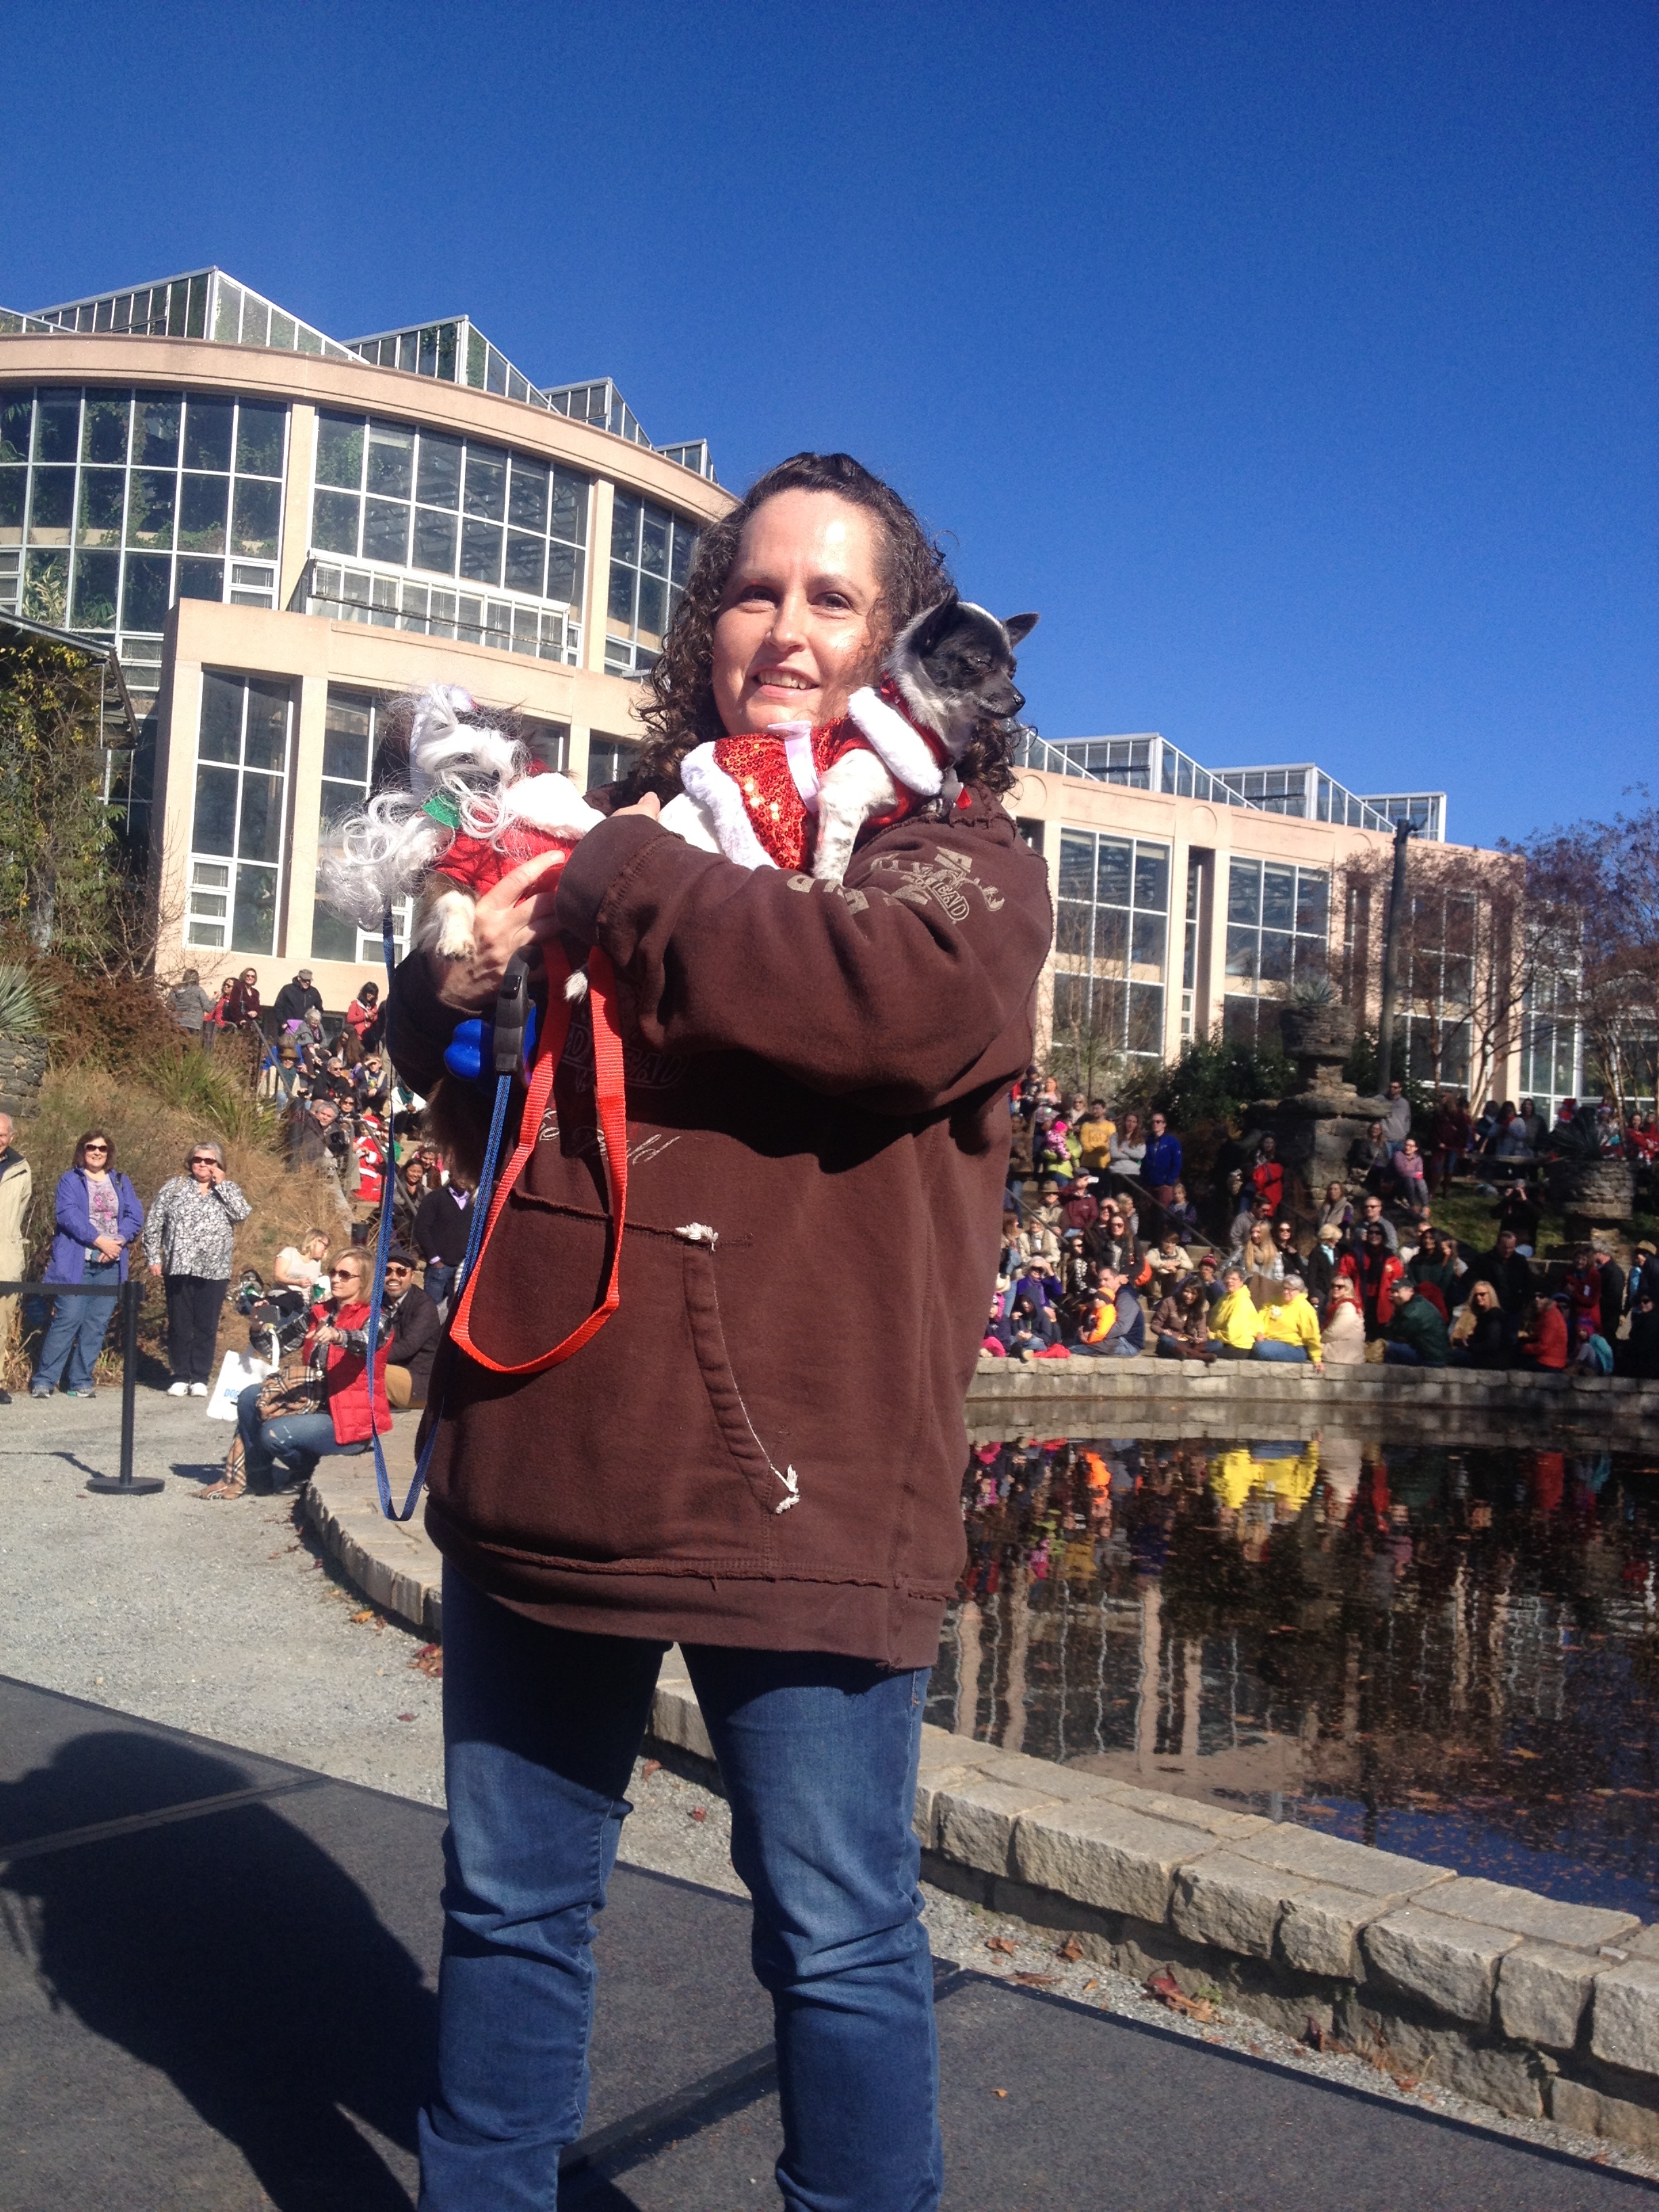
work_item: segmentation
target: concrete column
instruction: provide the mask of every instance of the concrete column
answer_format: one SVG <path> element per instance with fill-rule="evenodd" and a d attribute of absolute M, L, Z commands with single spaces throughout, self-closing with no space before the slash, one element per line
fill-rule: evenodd
<path fill-rule="evenodd" d="M 312 487 L 317 434 L 317 410 L 298 401 L 290 406 L 288 457 L 278 570 L 277 610 L 285 610 L 297 584 L 307 555 L 310 529 Z"/>
<path fill-rule="evenodd" d="M 975 1735 L 982 1653 L 981 1635 L 981 1610 L 976 1600 L 968 1599 L 960 1607 L 957 1620 L 957 1675 L 956 1711 L 952 1733 L 972 1739 Z"/>
<path fill-rule="evenodd" d="M 192 824 L 197 743 L 202 688 L 200 663 L 182 664 L 172 657 L 162 696 L 165 710 L 159 737 L 152 816 L 152 849 L 159 855 L 157 970 L 163 977 L 176 974 L 191 961 L 185 943 L 185 917 L 188 885 L 188 860 Z M 193 962 L 207 975 L 213 964 L 211 955 Z M 174 620 L 168 650 L 173 654 L 178 624 Z"/>
<path fill-rule="evenodd" d="M 590 544 L 583 620 L 581 666 L 599 674 L 605 671 L 605 611 L 608 600 L 610 555 L 614 505 L 614 485 L 607 479 L 595 479 L 591 505 Z M 584 743 L 583 769 L 586 773 L 586 747 Z"/>
<path fill-rule="evenodd" d="M 1228 900 L 1228 872 L 1231 858 L 1231 826 L 1225 818 L 1231 810 L 1216 808 L 1217 826 L 1212 863 L 1212 887 L 1206 933 L 1200 920 L 1200 977 L 1203 983 L 1207 964 L 1207 988 L 1204 993 L 1204 1027 L 1206 1031 L 1222 1020 L 1225 984 L 1226 916 Z M 1198 1029 L 1199 996 L 1195 993 L 1194 1028 Z"/>
<path fill-rule="evenodd" d="M 1181 1017 L 1185 933 L 1186 889 L 1190 844 L 1178 828 L 1171 836 L 1165 969 L 1164 1016 L 1162 1050 L 1165 1061 L 1178 1058 L 1182 1047 Z"/>
<path fill-rule="evenodd" d="M 588 771 L 591 729 L 589 725 L 573 719 L 569 724 L 567 773 L 580 792 L 586 789 Z"/>
<path fill-rule="evenodd" d="M 282 949 L 286 958 L 300 963 L 310 957 L 320 824 L 320 790 L 328 689 L 325 675 L 301 677 L 298 684 L 298 705 L 290 757 L 290 822 Z"/>

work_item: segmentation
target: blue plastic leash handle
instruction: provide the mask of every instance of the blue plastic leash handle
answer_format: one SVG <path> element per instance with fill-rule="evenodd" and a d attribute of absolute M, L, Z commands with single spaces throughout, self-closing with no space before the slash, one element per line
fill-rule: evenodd
<path fill-rule="evenodd" d="M 527 1026 L 533 1038 L 534 1010 L 528 1002 L 526 964 L 522 955 L 515 955 L 504 976 L 497 1000 L 493 1058 L 497 1080 L 490 1128 L 478 1184 L 472 1200 L 472 1218 L 465 1254 L 451 1291 L 450 1312 L 453 1316 L 477 1258 L 498 1167 L 512 1085 L 521 1066 Z M 426 1443 L 418 1455 L 412 1484 L 400 1511 L 394 1505 L 381 1437 L 374 1422 L 374 1381 L 386 1271 L 390 1247 L 396 1171 L 394 1134 L 390 1129 L 366 1342 L 371 1416 L 371 1437 L 380 1510 L 386 1518 L 405 1522 L 411 1518 L 426 1480 L 442 1413 L 442 1399 Z M 383 952 L 388 981 L 388 1003 L 395 974 L 392 912 L 387 907 L 382 917 Z"/>

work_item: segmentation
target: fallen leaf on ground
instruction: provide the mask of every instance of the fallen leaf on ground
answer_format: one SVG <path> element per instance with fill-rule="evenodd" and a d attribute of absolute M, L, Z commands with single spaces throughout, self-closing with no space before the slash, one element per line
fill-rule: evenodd
<path fill-rule="evenodd" d="M 1019 1984 L 1034 1986 L 1053 1986 L 1060 1978 L 1050 1974 L 1030 1971 L 1018 1971 L 1012 1974 L 1012 1979 Z"/>
<path fill-rule="evenodd" d="M 1006 2099 L 1009 2094 L 1006 2088 L 996 2088 L 994 2093 L 999 2099 Z"/>
<path fill-rule="evenodd" d="M 641 1763 L 641 1774 L 642 1780 L 647 1780 L 661 1768 L 662 1762 L 655 1759 L 647 1759 Z"/>
<path fill-rule="evenodd" d="M 690 1817 L 695 1821 L 700 1823 L 705 1822 L 707 1818 L 707 1811 L 705 1808 L 693 1808 Z"/>
<path fill-rule="evenodd" d="M 1075 1962 L 1083 1956 L 1081 1943 L 1076 1935 L 1071 1935 L 1064 1944 L 1057 1948 L 1055 1956 L 1068 1963 Z"/>
<path fill-rule="evenodd" d="M 375 1618 L 373 1607 L 361 1610 L 351 1614 L 349 1618 L 352 1624 L 361 1623 Z"/>
<path fill-rule="evenodd" d="M 412 1723 L 416 1718 L 415 1713 L 410 1712 L 398 1713 L 396 1717 L 399 1722 Z"/>
<path fill-rule="evenodd" d="M 1417 2087 L 1419 2077 L 1403 2074 L 1398 2074 L 1392 2076 L 1396 2087 L 1404 2093 Z"/>
<path fill-rule="evenodd" d="M 1149 1995 L 1182 2015 L 1200 2023 L 1214 2021 L 1220 2017 L 1216 2007 L 1209 1999 L 1190 1997 L 1183 1993 L 1167 1970 L 1147 1978 L 1144 1985 Z"/>
<path fill-rule="evenodd" d="M 1084 1984 L 1084 1994 L 1099 1988 L 1099 1983 L 1097 1978 L 1091 1978 Z"/>
<path fill-rule="evenodd" d="M 986 1947 L 988 1950 L 1009 1955 L 1014 1955 L 1017 1947 L 1013 1942 L 1001 1935 L 987 1939 Z"/>

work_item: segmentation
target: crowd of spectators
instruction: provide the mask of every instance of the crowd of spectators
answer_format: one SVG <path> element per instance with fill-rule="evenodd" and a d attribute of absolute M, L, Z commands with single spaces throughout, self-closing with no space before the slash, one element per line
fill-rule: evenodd
<path fill-rule="evenodd" d="M 1567 1262 L 1543 1263 L 1536 1250 L 1542 1206 L 1528 1176 L 1548 1153 L 1655 1162 L 1659 1142 L 1651 1115 L 1622 1125 L 1608 1101 L 1592 1108 L 1568 1101 L 1551 1127 L 1528 1100 L 1471 1115 L 1466 1100 L 1442 1101 L 1419 1139 L 1404 1086 L 1390 1085 L 1383 1113 L 1351 1147 L 1345 1176 L 1312 1194 L 1291 1192 L 1273 1133 L 1213 1126 L 1200 1152 L 1207 1170 L 1189 1191 L 1182 1140 L 1161 1112 L 1113 1114 L 1105 1100 L 1067 1094 L 1034 1067 L 1011 1097 L 1012 1145 L 998 1278 L 982 1352 L 1025 1360 L 1142 1356 L 1204 1362 L 1246 1359 L 1321 1367 L 1368 1360 L 1398 1365 L 1589 1370 L 1659 1379 L 1659 1256 L 1644 1239 L 1626 1270 L 1607 1244 L 1583 1244 Z M 1491 1247 L 1468 1246 L 1432 1218 L 1454 1176 L 1500 1172 Z"/>

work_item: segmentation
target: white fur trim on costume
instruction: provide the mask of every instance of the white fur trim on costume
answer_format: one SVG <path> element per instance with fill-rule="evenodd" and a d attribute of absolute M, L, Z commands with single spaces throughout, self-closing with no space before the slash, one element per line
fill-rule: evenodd
<path fill-rule="evenodd" d="M 508 787 L 501 800 L 501 813 L 506 819 L 520 822 L 550 833 L 565 832 L 579 837 L 606 818 L 586 801 L 568 776 L 551 771 L 524 777 Z"/>
<path fill-rule="evenodd" d="M 854 693 L 848 705 L 850 717 L 896 781 L 921 798 L 930 799 L 937 795 L 941 785 L 941 769 L 927 742 L 902 715 L 867 686 Z"/>
<path fill-rule="evenodd" d="M 678 836 L 695 849 L 718 855 L 721 852 L 708 811 L 687 793 L 683 790 L 665 805 L 659 818 L 660 826 Z"/>
<path fill-rule="evenodd" d="M 716 762 L 714 742 L 708 741 L 693 749 L 680 763 L 683 787 L 704 808 L 710 817 L 720 851 L 729 860 L 750 868 L 776 866 L 754 832 L 738 784 Z"/>
<path fill-rule="evenodd" d="M 787 763 L 802 804 L 809 813 L 817 812 L 821 781 L 813 756 L 811 725 L 774 725 L 773 733 L 783 736 Z"/>

